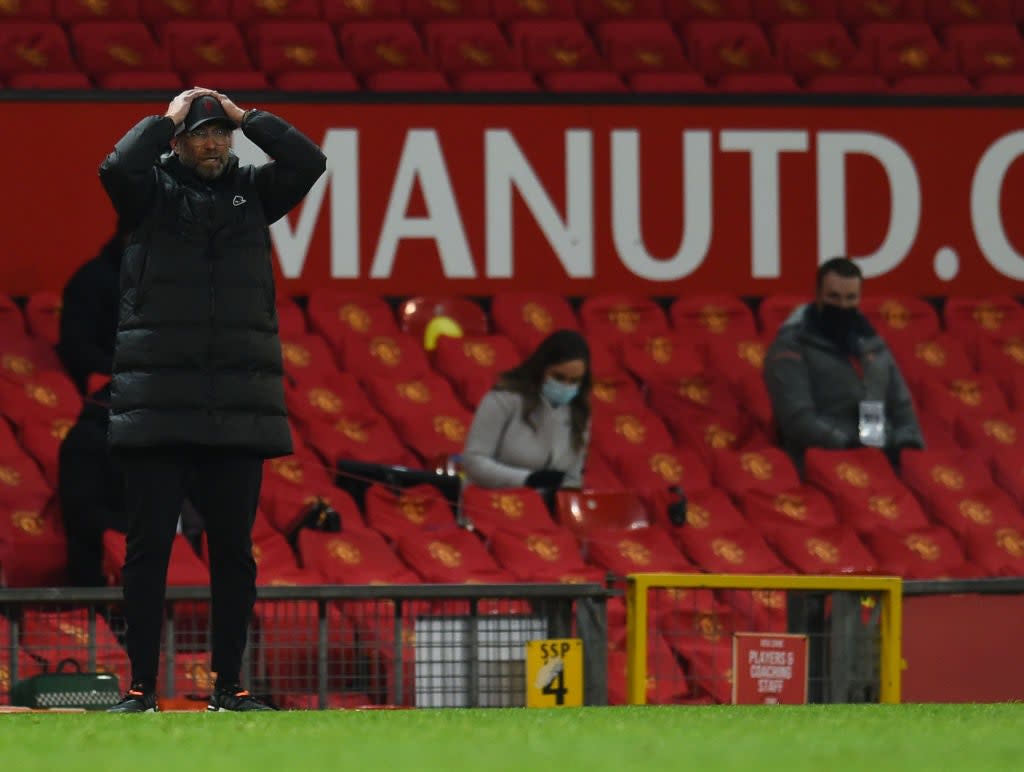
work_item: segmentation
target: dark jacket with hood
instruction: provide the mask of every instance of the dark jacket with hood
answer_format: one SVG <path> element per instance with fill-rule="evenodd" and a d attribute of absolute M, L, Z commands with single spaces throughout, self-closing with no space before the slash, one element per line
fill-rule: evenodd
<path fill-rule="evenodd" d="M 230 448 L 269 457 L 288 454 L 292 448 L 283 395 L 282 367 L 268 226 L 296 206 L 327 167 L 322 151 L 293 127 L 270 113 L 254 110 L 247 113 L 241 131 L 274 160 L 259 167 L 240 167 L 233 153 L 223 173 L 214 180 L 202 179 L 172 154 L 163 155 L 176 129 L 170 117 L 146 117 L 124 136 L 100 167 L 100 178 L 130 236 L 120 271 L 119 319 L 112 377 L 110 444 L 116 449 L 187 444 Z"/>
<path fill-rule="evenodd" d="M 85 391 L 89 375 L 94 373 L 107 375 L 111 373 L 118 317 L 119 295 L 119 274 L 124 243 L 121 235 L 117 232 L 102 248 L 99 254 L 86 262 L 75 272 L 64 287 L 60 320 L 60 338 L 57 350 L 63 364 L 80 390 Z"/>
<path fill-rule="evenodd" d="M 886 344 L 861 314 L 857 314 L 856 325 L 848 333 L 848 341 L 838 342 L 823 330 L 813 305 L 799 307 L 782 326 L 766 355 L 763 373 L 783 446 L 799 465 L 807 448 L 841 449 L 859 447 L 859 403 L 864 400 L 884 401 L 887 448 L 924 447 L 909 390 Z"/>

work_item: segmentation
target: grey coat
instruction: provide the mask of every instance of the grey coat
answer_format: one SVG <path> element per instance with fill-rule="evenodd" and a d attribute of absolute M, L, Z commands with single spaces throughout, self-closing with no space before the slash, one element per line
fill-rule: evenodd
<path fill-rule="evenodd" d="M 515 392 L 492 390 L 485 395 L 478 406 L 464 446 L 463 465 L 468 483 L 487 488 L 522 487 L 531 472 L 546 468 L 566 472 L 562 487 L 581 487 L 587 441 L 579 451 L 572 448 L 569 406 L 553 407 L 542 398 L 531 417 L 534 427 L 522 419 L 522 397 Z"/>
<path fill-rule="evenodd" d="M 908 388 L 887 346 L 881 337 L 874 335 L 860 339 L 862 375 L 832 342 L 807 326 L 804 317 L 805 305 L 796 310 L 780 328 L 766 356 L 763 375 L 771 400 L 783 447 L 799 464 L 805 450 L 812 447 L 836 449 L 857 447 L 859 435 L 859 403 L 863 400 L 878 400 L 885 403 L 887 446 L 924 448 L 924 444 Z"/>

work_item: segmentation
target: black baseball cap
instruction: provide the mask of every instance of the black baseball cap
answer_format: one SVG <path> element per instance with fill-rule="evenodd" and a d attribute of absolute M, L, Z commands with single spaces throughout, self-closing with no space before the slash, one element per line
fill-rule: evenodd
<path fill-rule="evenodd" d="M 204 124 L 215 121 L 228 125 L 232 129 L 237 128 L 235 124 L 227 115 L 219 100 L 211 95 L 204 95 L 193 100 L 186 116 L 176 133 L 191 131 Z"/>

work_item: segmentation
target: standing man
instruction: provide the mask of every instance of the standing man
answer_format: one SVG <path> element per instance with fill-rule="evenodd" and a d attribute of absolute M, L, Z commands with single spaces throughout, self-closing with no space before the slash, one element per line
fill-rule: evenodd
<path fill-rule="evenodd" d="M 163 116 L 147 116 L 126 134 L 100 166 L 100 178 L 129 236 L 121 267 L 120 309 L 112 376 L 109 442 L 121 462 L 129 527 L 123 579 L 132 685 L 113 712 L 157 711 L 156 688 L 167 569 L 176 526 L 186 495 L 205 519 L 210 557 L 212 610 L 212 668 L 218 675 L 208 711 L 270 710 L 241 687 L 239 673 L 255 596 L 256 567 L 250 550 L 264 458 L 289 454 L 292 448 L 283 395 L 281 358 L 268 226 L 298 204 L 326 168 L 326 158 L 310 140 L 280 118 L 259 109 L 242 110 L 222 93 L 196 87 L 174 97 Z M 275 160 L 258 167 L 240 166 L 230 147 L 236 127 Z"/>
<path fill-rule="evenodd" d="M 863 280 L 859 267 L 846 257 L 833 258 L 818 267 L 816 301 L 796 309 L 780 329 L 765 358 L 764 375 L 782 445 L 801 468 L 805 449 L 813 447 L 837 449 L 867 446 L 882 448 L 895 466 L 902 448 L 924 448 L 910 393 L 888 347 L 859 310 Z"/>

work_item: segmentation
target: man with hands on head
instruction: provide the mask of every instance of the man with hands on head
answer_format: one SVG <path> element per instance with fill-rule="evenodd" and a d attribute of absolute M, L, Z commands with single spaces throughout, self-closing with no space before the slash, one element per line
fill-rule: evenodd
<path fill-rule="evenodd" d="M 269 226 L 298 204 L 325 170 L 326 158 L 317 146 L 283 119 L 260 109 L 243 110 L 223 94 L 197 86 L 174 97 L 163 116 L 146 116 L 121 139 L 99 168 L 101 179 L 128 237 L 121 266 L 119 316 L 112 375 L 109 443 L 123 470 L 128 525 L 127 554 L 122 576 L 128 625 L 126 643 L 132 667 L 132 685 L 113 712 L 157 711 L 156 687 L 168 563 L 183 502 L 188 497 L 205 519 L 210 559 L 212 611 L 212 668 L 218 675 L 209 711 L 269 710 L 240 685 L 240 671 L 255 595 L 256 567 L 251 554 L 251 531 L 259 498 L 263 459 L 290 454 L 292 447 L 284 400 Z M 230 148 L 237 128 L 274 160 L 259 166 L 241 166 Z"/>

